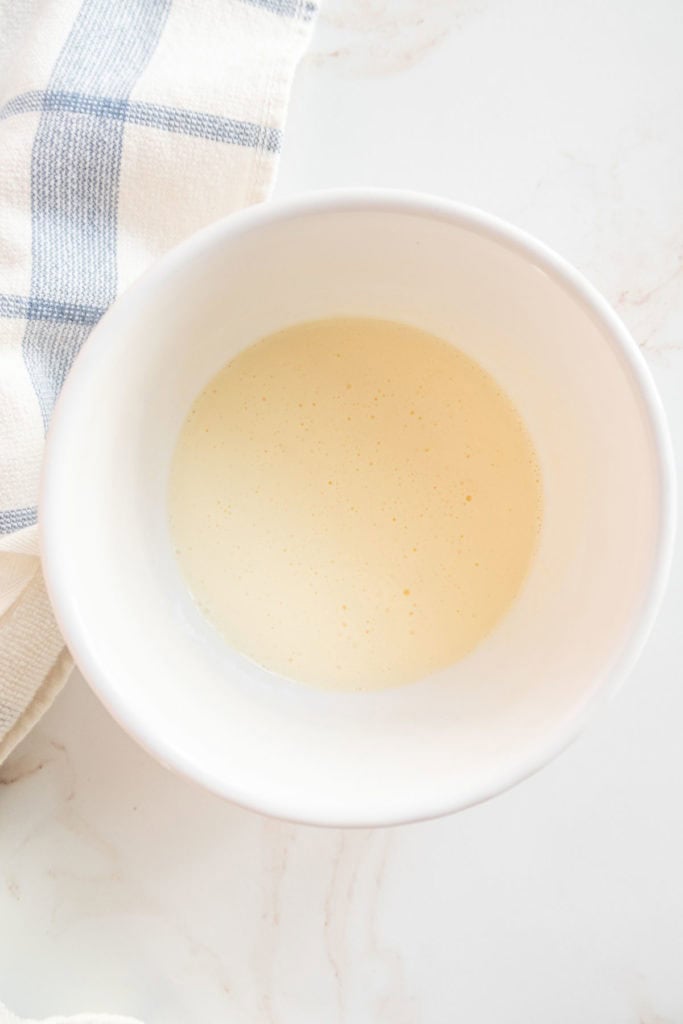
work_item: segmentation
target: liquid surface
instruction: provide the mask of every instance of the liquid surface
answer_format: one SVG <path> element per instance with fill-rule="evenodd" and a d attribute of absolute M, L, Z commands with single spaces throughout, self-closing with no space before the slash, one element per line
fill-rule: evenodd
<path fill-rule="evenodd" d="M 180 565 L 198 605 L 232 645 L 264 667 L 303 682 L 336 689 L 369 690 L 414 681 L 461 658 L 489 633 L 514 599 L 525 576 L 537 542 L 541 513 L 540 471 L 532 443 L 512 403 L 483 369 L 449 344 L 413 327 L 379 320 L 341 318 L 300 324 L 272 335 L 243 351 L 213 379 L 195 402 L 182 429 L 173 460 L 170 483 L 171 528 Z"/>

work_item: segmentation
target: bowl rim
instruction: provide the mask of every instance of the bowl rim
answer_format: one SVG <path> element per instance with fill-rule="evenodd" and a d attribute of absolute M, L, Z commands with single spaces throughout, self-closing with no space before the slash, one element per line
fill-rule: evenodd
<path fill-rule="evenodd" d="M 38 520 L 43 574 L 56 619 L 76 664 L 90 686 L 124 730 L 159 762 L 232 802 L 273 817 L 301 823 L 341 827 L 374 827 L 428 820 L 482 802 L 527 778 L 555 757 L 579 735 L 587 721 L 617 689 L 638 658 L 652 629 L 663 596 L 671 567 L 676 524 L 677 497 L 674 454 L 663 406 L 645 359 L 617 313 L 591 283 L 565 259 L 525 231 L 474 206 L 409 190 L 370 188 L 347 188 L 315 191 L 251 207 L 229 215 L 196 232 L 152 264 L 150 268 L 119 296 L 90 334 L 76 358 L 55 407 L 48 433 L 41 477 Z M 62 441 L 77 408 L 80 385 L 97 366 L 96 338 L 116 325 L 119 318 L 134 312 L 136 304 L 214 243 L 225 243 L 268 224 L 314 214 L 385 212 L 435 219 L 472 231 L 514 251 L 547 273 L 589 314 L 626 369 L 639 394 L 650 427 L 659 486 L 659 519 L 648 580 L 630 633 L 605 678 L 592 688 L 543 742 L 492 780 L 472 787 L 464 800 L 441 789 L 430 802 L 407 793 L 387 807 L 372 806 L 360 799 L 357 807 L 325 812 L 297 793 L 281 798 L 250 790 L 249 784 L 207 771 L 165 740 L 151 720 L 141 721 L 126 702 L 126 693 L 93 654 L 81 624 L 71 588 L 68 556 L 60 542 L 60 525 L 53 512 L 54 494 L 59 491 Z"/>

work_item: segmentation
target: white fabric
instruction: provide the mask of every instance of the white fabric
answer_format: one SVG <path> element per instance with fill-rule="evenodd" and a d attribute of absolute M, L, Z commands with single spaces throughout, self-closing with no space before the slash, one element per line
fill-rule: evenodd
<path fill-rule="evenodd" d="M 0 763 L 50 705 L 71 670 L 71 661 L 51 612 L 40 569 L 36 508 L 45 432 L 56 396 L 76 353 L 106 306 L 157 256 L 201 226 L 240 207 L 266 198 L 273 178 L 290 83 L 311 28 L 316 4 L 305 0 L 0 0 Z M 123 1024 L 123 1018 L 79 1016 L 79 1024 Z M 0 1006 L 0 1024 L 16 1024 L 17 1018 Z"/>

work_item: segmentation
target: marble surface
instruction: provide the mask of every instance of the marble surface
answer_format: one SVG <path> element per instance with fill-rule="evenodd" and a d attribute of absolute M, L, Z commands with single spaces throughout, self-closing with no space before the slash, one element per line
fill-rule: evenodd
<path fill-rule="evenodd" d="M 229 805 L 168 774 L 124 736 L 78 677 L 0 772 L 0 997 L 26 1016 L 97 1009 L 137 1015 L 150 1024 L 527 1024 L 676 1024 L 683 1022 L 683 549 L 679 543 L 666 603 L 644 657 L 611 706 L 573 747 L 536 777 L 487 804 L 437 822 L 385 831 L 323 831 L 270 821 Z M 327 0 L 313 45 L 297 79 L 277 194 L 346 183 L 406 186 L 468 200 L 537 233 L 582 269 L 612 300 L 642 346 L 664 396 L 680 466 L 683 453 L 683 65 L 683 4 L 676 0 Z"/>

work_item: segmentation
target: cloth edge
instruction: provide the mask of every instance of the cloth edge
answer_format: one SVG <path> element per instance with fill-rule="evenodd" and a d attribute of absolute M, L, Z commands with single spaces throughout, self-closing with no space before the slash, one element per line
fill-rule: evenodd
<path fill-rule="evenodd" d="M 0 765 L 5 760 L 39 720 L 52 704 L 55 698 L 65 684 L 74 667 L 74 663 L 71 655 L 67 648 L 63 647 L 36 693 L 24 712 L 0 741 Z"/>

